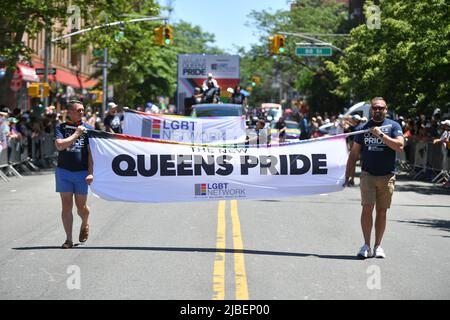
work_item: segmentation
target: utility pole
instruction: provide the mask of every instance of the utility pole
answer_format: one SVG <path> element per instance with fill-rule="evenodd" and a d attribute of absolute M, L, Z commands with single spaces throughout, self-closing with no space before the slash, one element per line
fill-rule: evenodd
<path fill-rule="evenodd" d="M 52 30 L 51 23 L 50 19 L 46 19 L 45 34 L 44 55 L 44 74 L 43 81 L 44 83 L 48 83 L 49 64 L 51 51 L 51 34 Z M 48 97 L 45 97 L 43 102 L 45 107 L 48 107 L 48 103 L 49 101 Z M 43 95 L 43 86 L 40 86 L 40 90 L 41 98 Z"/>
<path fill-rule="evenodd" d="M 101 119 L 104 119 L 104 113 L 106 110 L 108 95 L 107 77 L 108 61 L 108 49 L 106 46 L 104 49 L 104 56 L 103 63 L 104 61 L 103 70 L 103 80 L 102 87 L 103 93 L 102 106 L 99 113 Z M 108 25 L 108 17 L 109 16 L 105 15 L 105 25 Z"/>

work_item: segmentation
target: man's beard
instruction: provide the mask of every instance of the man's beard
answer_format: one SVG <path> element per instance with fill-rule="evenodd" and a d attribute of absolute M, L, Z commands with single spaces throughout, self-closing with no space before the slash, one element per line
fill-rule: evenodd
<path fill-rule="evenodd" d="M 382 113 L 374 113 L 373 118 L 374 121 L 377 122 L 381 122 L 385 119 L 384 118 Z"/>

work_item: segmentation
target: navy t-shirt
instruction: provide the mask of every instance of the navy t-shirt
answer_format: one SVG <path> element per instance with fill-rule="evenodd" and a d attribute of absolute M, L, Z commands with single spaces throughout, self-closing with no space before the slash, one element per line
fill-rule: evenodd
<path fill-rule="evenodd" d="M 108 114 L 105 118 L 104 120 L 104 124 L 106 128 L 106 129 L 111 128 L 114 132 L 115 133 L 119 133 L 119 134 L 123 132 L 122 128 L 121 123 L 124 119 L 124 115 L 122 114 L 118 114 L 112 115 Z"/>
<path fill-rule="evenodd" d="M 59 151 L 58 158 L 58 167 L 65 169 L 69 171 L 83 171 L 88 170 L 88 137 L 86 133 L 84 133 L 70 146 L 66 150 Z M 64 139 L 70 137 L 76 130 L 76 125 L 65 123 L 63 123 L 56 126 L 55 133 L 55 139 Z M 82 121 L 82 125 L 88 129 L 93 129 L 91 126 L 83 122 Z M 74 129 L 70 128 L 66 128 L 69 126 L 74 127 Z"/>
<path fill-rule="evenodd" d="M 362 170 L 367 172 L 375 176 L 382 176 L 395 173 L 396 152 L 385 144 L 382 139 L 377 137 L 369 132 L 357 135 L 356 134 L 354 141 L 355 142 L 362 146 L 361 152 Z M 389 119 L 385 119 L 382 124 L 376 123 L 372 120 L 357 128 L 357 130 L 365 130 L 377 126 L 393 125 L 391 128 L 385 128 L 381 129 L 384 134 L 393 138 L 404 136 L 400 125 L 396 122 Z"/>

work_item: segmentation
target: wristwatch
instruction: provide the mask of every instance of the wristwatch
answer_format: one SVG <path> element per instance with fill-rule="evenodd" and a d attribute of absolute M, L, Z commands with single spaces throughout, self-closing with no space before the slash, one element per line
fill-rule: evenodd
<path fill-rule="evenodd" d="M 384 133 L 381 132 L 379 135 L 380 138 L 383 138 L 384 137 Z"/>

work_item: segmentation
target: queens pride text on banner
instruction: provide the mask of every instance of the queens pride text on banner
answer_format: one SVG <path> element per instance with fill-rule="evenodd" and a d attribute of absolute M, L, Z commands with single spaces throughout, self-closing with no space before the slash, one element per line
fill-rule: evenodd
<path fill-rule="evenodd" d="M 115 139 L 106 138 L 90 138 L 89 142 L 94 164 L 94 181 L 92 185 L 93 192 L 106 200 L 142 202 L 164 202 L 197 201 L 225 199 L 272 199 L 282 197 L 326 193 L 340 191 L 344 182 L 347 153 L 345 138 L 267 148 L 228 148 L 192 146 L 144 141 L 137 141 L 132 138 L 119 137 Z"/>

